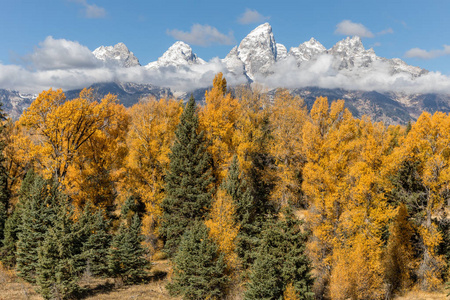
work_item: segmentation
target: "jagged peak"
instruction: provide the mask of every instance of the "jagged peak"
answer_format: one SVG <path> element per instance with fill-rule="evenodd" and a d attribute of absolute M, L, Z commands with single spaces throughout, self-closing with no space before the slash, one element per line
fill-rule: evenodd
<path fill-rule="evenodd" d="M 113 64 L 125 67 L 139 66 L 140 65 L 139 61 L 136 57 L 133 52 L 131 52 L 128 48 L 122 41 L 113 46 L 101 46 L 97 48 L 92 52 L 96 58 L 105 62 L 113 63 Z"/>
<path fill-rule="evenodd" d="M 349 49 L 353 51 L 351 52 L 357 52 L 364 51 L 365 49 L 362 42 L 360 37 L 358 36 L 354 36 L 352 37 L 347 37 L 344 39 L 338 42 L 334 45 L 332 49 L 339 51 L 340 50 Z"/>

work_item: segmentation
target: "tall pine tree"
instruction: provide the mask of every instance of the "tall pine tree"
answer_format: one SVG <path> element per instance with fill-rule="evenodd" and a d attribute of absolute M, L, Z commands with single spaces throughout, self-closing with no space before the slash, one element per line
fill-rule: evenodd
<path fill-rule="evenodd" d="M 36 179 L 36 175 L 33 170 L 29 170 L 25 176 L 21 184 L 19 192 L 19 199 L 17 204 L 16 204 L 12 213 L 7 220 L 5 224 L 3 246 L 0 253 L 0 258 L 4 265 L 10 267 L 14 267 L 16 263 L 17 244 L 21 227 L 22 219 L 22 214 L 25 204 L 29 198 L 31 192 L 31 188 L 34 183 Z"/>
<path fill-rule="evenodd" d="M 49 184 L 49 182 L 38 176 L 34 176 L 34 179 L 30 186 L 30 191 L 24 191 L 27 198 L 21 216 L 21 222 L 19 229 L 17 247 L 17 267 L 18 275 L 28 281 L 34 283 L 36 280 L 38 261 L 38 248 L 43 242 L 49 228 L 54 226 L 56 218 L 56 213 L 55 209 L 58 203 L 62 202 L 61 198 L 62 196 L 58 191 L 56 184 Z"/>
<path fill-rule="evenodd" d="M 192 95 L 181 116 L 180 122 L 176 131 L 176 139 L 171 151 L 169 169 L 165 178 L 165 191 L 166 195 L 162 203 L 163 214 L 160 231 L 161 236 L 165 241 L 165 249 L 170 254 L 175 253 L 183 233 L 192 225 L 195 220 L 203 220 L 210 207 L 212 199 L 210 188 L 213 179 L 211 171 L 211 160 L 210 156 L 206 150 L 207 144 L 204 138 L 203 132 L 199 132 L 199 126 L 198 115 L 194 98 L 193 99 Z"/>
<path fill-rule="evenodd" d="M 111 244 L 108 256 L 108 264 L 110 275 L 115 278 L 116 282 L 121 284 L 131 281 L 136 281 L 137 279 L 146 275 L 146 271 L 149 264 L 145 257 L 145 250 L 142 246 L 143 236 L 141 233 L 141 221 L 136 213 L 133 218 L 130 226 L 128 226 L 124 223 L 121 224 L 119 230 L 113 238 Z"/>
<path fill-rule="evenodd" d="M 245 295 L 245 299 L 282 299 L 284 293 L 289 284 L 292 284 L 299 299 L 313 299 L 313 294 L 311 290 L 313 282 L 310 263 L 305 253 L 306 243 L 306 236 L 302 231 L 300 227 L 301 224 L 289 209 L 285 209 L 279 221 L 269 220 L 262 234 L 262 240 L 257 252 L 257 257 L 252 267 L 247 288 Z"/>
<path fill-rule="evenodd" d="M 181 240 L 179 249 L 174 259 L 174 276 L 172 282 L 168 284 L 167 288 L 172 295 L 182 295 L 184 299 L 189 299 L 193 300 L 202 299 L 222 299 L 225 293 L 226 286 L 229 280 L 226 274 L 226 265 L 223 253 L 219 253 L 218 247 L 208 235 L 208 229 L 202 221 L 196 221 L 184 234 Z"/>
<path fill-rule="evenodd" d="M 65 201 L 56 203 L 55 210 L 55 218 L 53 226 L 48 229 L 43 240 L 38 249 L 38 258 L 36 270 L 36 282 L 39 287 L 39 291 L 45 299 L 65 299 L 72 298 L 79 288 L 78 284 L 78 280 L 84 268 L 80 248 L 77 244 L 79 232 L 77 229 L 73 220 L 73 208 Z"/>

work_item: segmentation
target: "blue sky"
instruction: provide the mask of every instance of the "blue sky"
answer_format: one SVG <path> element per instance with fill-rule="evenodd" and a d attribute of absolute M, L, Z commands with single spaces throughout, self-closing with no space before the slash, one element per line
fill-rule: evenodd
<path fill-rule="evenodd" d="M 208 86 L 216 72 L 224 72 L 224 66 L 213 57 L 222 58 L 252 30 L 266 21 L 271 24 L 276 41 L 285 45 L 288 50 L 314 37 L 328 49 L 346 36 L 359 35 L 366 48 L 373 47 L 378 56 L 389 58 L 401 58 L 409 64 L 430 70 L 430 74 L 413 81 L 384 73 L 370 74 L 370 78 L 360 78 L 358 83 L 345 78 L 330 76 L 320 64 L 326 65 L 330 62 L 321 61 L 312 68 L 324 69 L 326 78 L 312 69 L 312 73 L 298 73 L 297 69 L 283 70 L 278 81 L 272 81 L 271 85 L 285 84 L 287 77 L 294 79 L 293 86 L 314 85 L 371 90 L 375 86 L 382 90 L 450 93 L 450 0 L 419 1 L 415 0 L 343 1 L 330 0 L 288 1 L 282 0 L 274 1 L 254 0 L 242 1 L 178 1 L 174 0 L 158 1 L 130 0 L 126 1 L 96 0 L 2 0 L 0 9 L 0 88 L 14 89 L 22 91 L 38 92 L 51 87 L 67 89 L 81 88 L 100 81 L 129 81 L 167 86 L 180 91 Z M 180 39 L 190 44 L 197 55 L 208 62 L 207 66 L 193 68 L 185 75 L 153 72 L 143 68 L 117 69 L 98 66 L 91 52 L 98 47 L 125 43 L 143 66 L 158 59 L 175 41 Z M 241 84 L 245 78 L 237 76 L 229 84 Z M 69 55 L 65 55 L 66 48 L 71 48 Z"/>
<path fill-rule="evenodd" d="M 285 44 L 288 49 L 314 37 L 328 48 L 346 36 L 336 32 L 337 25 L 345 20 L 362 25 L 373 34 L 372 38 L 366 37 L 362 39 L 366 48 L 373 47 L 377 55 L 389 58 L 398 57 L 404 59 L 407 63 L 434 71 L 450 74 L 450 49 L 444 50 L 444 45 L 450 44 L 450 1 L 324 1 L 173 1 L 153 1 L 69 0 L 3 0 L 0 11 L 0 41 L 0 62 L 4 64 L 20 64 L 22 57 L 33 52 L 34 48 L 48 36 L 55 38 L 76 41 L 92 50 L 101 45 L 112 45 L 123 41 L 144 65 L 155 60 L 177 39 L 168 34 L 173 30 L 189 32 L 194 24 L 212 27 L 225 36 L 231 38 L 222 45 L 217 41 L 205 46 L 191 44 L 195 52 L 204 59 L 208 60 L 215 56 L 224 57 L 230 49 L 258 25 L 266 21 L 271 24 L 277 42 Z M 243 24 L 238 20 L 249 10 L 259 14 L 260 18 L 254 18 L 254 22 Z M 419 52 L 421 57 L 405 57 L 406 53 L 413 48 L 419 48 L 427 52 Z"/>

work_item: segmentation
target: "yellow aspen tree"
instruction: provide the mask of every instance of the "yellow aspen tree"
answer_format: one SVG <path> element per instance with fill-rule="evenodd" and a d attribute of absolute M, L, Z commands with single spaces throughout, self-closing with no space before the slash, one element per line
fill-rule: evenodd
<path fill-rule="evenodd" d="M 145 234 L 154 233 L 159 223 L 159 218 L 162 213 L 160 206 L 161 202 L 164 197 L 164 186 L 163 177 L 169 165 L 169 152 L 174 140 L 176 127 L 177 127 L 182 110 L 181 102 L 171 99 L 163 99 L 157 100 L 153 98 L 147 98 L 132 106 L 129 110 L 129 114 L 131 119 L 127 139 L 127 143 L 129 151 L 126 160 L 123 172 L 126 174 L 121 182 L 120 187 L 122 198 L 126 198 L 130 193 L 139 196 L 145 205 L 147 213 L 143 220 L 144 230 Z"/>
<path fill-rule="evenodd" d="M 315 279 L 314 293 L 319 296 L 327 293 L 330 277 L 330 273 L 333 263 L 333 250 L 336 231 L 342 211 L 342 202 L 345 198 L 346 188 L 344 177 L 348 170 L 348 162 L 352 160 L 356 154 L 349 144 L 355 137 L 356 133 L 354 121 L 350 113 L 345 109 L 343 101 L 334 102 L 329 107 L 327 98 L 319 97 L 315 101 L 310 114 L 310 118 L 303 127 L 303 145 L 307 158 L 307 162 L 304 168 L 304 180 L 302 186 L 309 208 L 307 215 L 307 223 L 312 232 L 307 248 L 313 265 L 313 275 Z"/>
<path fill-rule="evenodd" d="M 235 251 L 236 245 L 236 239 L 240 228 L 235 220 L 236 216 L 236 208 L 231 197 L 224 190 L 220 189 L 217 193 L 210 212 L 209 217 L 205 222 L 206 225 L 209 229 L 209 234 L 219 247 L 219 250 L 224 254 L 227 265 L 230 270 L 235 270 L 238 266 L 238 258 Z"/>
<path fill-rule="evenodd" d="M 264 153 L 268 151 L 267 147 L 270 136 L 269 125 L 270 106 L 266 95 L 263 94 L 257 86 L 252 89 L 247 87 L 241 87 L 236 90 L 236 95 L 240 102 L 240 106 L 239 117 L 236 124 L 236 133 L 234 136 L 234 144 L 237 145 L 236 152 L 241 166 L 244 173 L 248 171 L 252 163 L 252 155 L 256 153 Z"/>
<path fill-rule="evenodd" d="M 118 116 L 124 110 L 119 108 L 116 96 L 106 95 L 100 102 L 96 101 L 92 90 L 83 89 L 80 93 L 79 98 L 67 101 L 62 90 L 50 90 L 41 93 L 19 119 L 19 124 L 26 129 L 31 141 L 28 153 L 33 159 L 38 170 L 47 178 L 52 177 L 62 183 L 70 195 L 76 197 L 81 194 L 86 186 L 73 181 L 76 173 L 82 177 L 87 166 L 86 161 L 92 160 L 88 154 L 99 150 L 92 147 L 95 139 L 102 135 L 107 139 L 114 139 L 110 136 L 112 128 L 117 127 L 114 123 L 120 120 L 126 123 L 126 117 L 122 118 Z M 112 155 L 114 148 L 103 149 L 102 153 Z M 121 124 L 119 127 L 126 131 L 126 124 Z M 93 174 L 88 172 L 87 176 Z"/>
<path fill-rule="evenodd" d="M 299 96 L 294 97 L 286 90 L 278 90 L 275 95 L 270 121 L 273 137 L 270 147 L 270 152 L 275 159 L 275 164 L 276 168 L 275 175 L 275 187 L 271 197 L 282 205 L 286 205 L 290 202 L 292 204 L 299 204 L 302 196 L 301 191 L 302 172 L 303 167 L 306 162 L 306 156 L 303 151 L 303 144 L 302 132 L 304 124 L 307 119 L 307 111 L 303 100 Z"/>
<path fill-rule="evenodd" d="M 200 129 L 205 132 L 205 136 L 210 142 L 208 150 L 212 156 L 214 165 L 212 169 L 219 184 L 226 175 L 227 167 L 236 151 L 236 146 L 234 137 L 236 130 L 236 125 L 240 110 L 240 106 L 238 100 L 233 97 L 227 90 L 227 83 L 222 73 L 218 73 L 213 80 L 213 87 L 205 93 L 205 106 L 200 110 L 199 117 Z"/>
<path fill-rule="evenodd" d="M 100 104 L 104 114 L 110 116 L 103 121 L 108 125 L 101 130 L 97 130 L 80 148 L 79 154 L 75 157 L 73 162 L 70 166 L 67 175 L 66 186 L 70 187 L 70 193 L 75 203 L 79 207 L 83 207 L 88 198 L 96 206 L 111 211 L 117 195 L 117 183 L 124 175 L 121 171 L 127 151 L 126 138 L 126 134 L 128 130 L 129 117 L 124 106 L 117 103 L 115 96 L 109 95 L 104 98 Z"/>
<path fill-rule="evenodd" d="M 424 248 L 423 257 L 418 270 L 418 274 L 421 288 L 428 290 L 432 290 L 438 288 L 442 282 L 442 272 L 445 266 L 445 260 L 437 253 L 437 249 L 442 240 L 442 235 L 437 226 L 433 218 L 438 217 L 444 206 L 446 200 L 443 195 L 448 189 L 450 181 L 449 158 L 450 160 L 450 118 L 446 113 L 436 112 L 434 115 L 424 112 L 410 130 L 403 146 L 400 150 L 404 158 L 408 157 L 417 164 L 417 170 L 425 190 L 424 216 L 421 220 L 418 228 Z"/>

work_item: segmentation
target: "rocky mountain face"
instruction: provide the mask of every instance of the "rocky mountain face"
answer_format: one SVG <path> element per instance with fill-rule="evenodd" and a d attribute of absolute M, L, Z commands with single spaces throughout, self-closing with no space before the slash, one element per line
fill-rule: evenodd
<path fill-rule="evenodd" d="M 427 70 L 412 66 L 397 58 L 389 59 L 377 56 L 373 49 L 365 49 L 359 37 L 348 37 L 338 42 L 328 50 L 318 41 L 313 38 L 287 50 L 283 44 L 277 43 L 269 23 L 264 23 L 252 31 L 220 61 L 230 74 L 247 78 L 249 84 L 277 73 L 276 65 L 280 63 L 295 65 L 301 70 L 325 55 L 331 62 L 332 73 L 355 77 L 374 72 L 381 65 L 388 70 L 389 74 L 405 74 L 411 78 L 416 78 L 426 74 Z M 363 91 L 312 87 L 305 87 L 290 90 L 294 94 L 301 96 L 310 108 L 317 96 L 327 96 L 330 100 L 345 99 L 347 108 L 356 116 L 369 115 L 374 121 L 383 121 L 387 124 L 401 124 L 418 117 L 423 110 L 431 112 L 439 111 L 450 112 L 450 95 L 432 94 L 410 94 L 394 92 Z M 205 87 L 192 91 L 172 91 L 168 88 L 147 84 L 109 82 L 107 83 L 96 83 L 91 86 L 100 97 L 110 93 L 116 94 L 124 105 L 130 106 L 143 97 L 152 96 L 158 98 L 175 96 L 186 100 L 193 92 L 199 102 L 203 102 Z M 163 68 L 175 72 L 179 69 L 186 69 L 208 63 L 196 55 L 188 44 L 180 41 L 173 44 L 158 60 L 141 67 L 150 70 L 157 70 Z M 93 54 L 107 66 L 128 68 L 140 66 L 139 60 L 122 42 L 114 46 L 102 46 L 94 50 Z M 5 111 L 12 117 L 17 118 L 36 96 L 22 94 L 18 91 L 0 90 L 0 99 L 3 103 Z M 77 97 L 80 90 L 66 91 L 68 99 Z M 269 96 L 274 95 L 274 91 L 269 91 Z"/>
<path fill-rule="evenodd" d="M 129 67 L 140 66 L 139 60 L 135 56 L 127 47 L 124 43 L 119 43 L 114 46 L 101 46 L 93 51 L 94 56 L 99 60 L 103 61 L 106 64 L 112 66 L 123 67 L 127 68 Z"/>
<path fill-rule="evenodd" d="M 2 109 L 13 119 L 18 119 L 25 109 L 28 108 L 37 96 L 32 94 L 23 94 L 17 91 L 12 91 L 4 89 L 0 89 L 0 102 L 3 104 Z"/>

